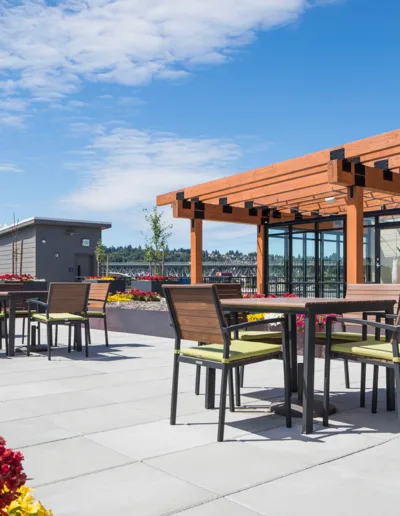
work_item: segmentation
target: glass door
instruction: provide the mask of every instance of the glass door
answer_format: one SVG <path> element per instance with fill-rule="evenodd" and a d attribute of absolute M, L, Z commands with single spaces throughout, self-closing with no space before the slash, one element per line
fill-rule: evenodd
<path fill-rule="evenodd" d="M 391 284 L 400 284 L 400 227 L 389 227 L 387 228 L 380 228 L 380 243 L 379 256 L 377 256 L 378 281 L 376 282 Z"/>

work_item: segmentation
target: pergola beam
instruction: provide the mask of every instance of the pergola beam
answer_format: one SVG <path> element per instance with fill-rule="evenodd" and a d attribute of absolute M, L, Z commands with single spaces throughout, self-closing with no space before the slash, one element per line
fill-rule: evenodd
<path fill-rule="evenodd" d="M 365 189 L 386 194 L 396 195 L 400 195 L 400 174 L 392 171 L 365 165 L 353 163 L 345 159 L 346 160 L 336 160 L 328 162 L 328 182 L 332 184 L 349 187 L 354 186 L 359 186 Z"/>
<path fill-rule="evenodd" d="M 330 160 L 330 152 L 336 148 L 321 151 L 249 171 L 198 185 L 182 189 L 184 199 L 190 199 L 198 196 L 200 200 L 209 200 L 214 199 L 217 203 L 219 198 L 227 197 L 227 202 L 232 203 L 229 195 L 247 191 L 246 200 L 253 200 L 251 189 L 257 190 L 266 185 L 262 184 L 270 180 L 275 181 L 286 174 L 288 183 L 296 177 L 313 174 L 313 173 L 326 171 L 326 165 Z M 391 132 L 360 140 L 342 146 L 345 151 L 346 159 L 360 157 L 361 162 L 371 164 L 375 160 L 384 159 L 390 157 L 390 166 L 394 168 L 400 166 L 400 129 Z M 157 196 L 157 205 L 161 206 L 173 203 L 176 199 L 177 191 Z"/>

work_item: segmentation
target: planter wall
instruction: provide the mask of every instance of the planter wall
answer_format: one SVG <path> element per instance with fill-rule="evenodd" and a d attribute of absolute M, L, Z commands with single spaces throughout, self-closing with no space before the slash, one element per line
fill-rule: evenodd
<path fill-rule="evenodd" d="M 146 292 L 154 292 L 164 297 L 164 293 L 162 287 L 163 284 L 177 284 L 177 281 L 164 281 L 142 280 L 132 280 L 131 284 L 131 288 L 139 290 Z"/>
<path fill-rule="evenodd" d="M 5 282 L 0 282 L 1 285 L 22 285 L 24 291 L 44 291 L 48 290 L 48 286 L 47 281 L 21 281 L 23 282 L 15 281 L 3 281 Z"/>
<path fill-rule="evenodd" d="M 126 290 L 126 284 L 125 279 L 118 279 L 110 281 L 94 279 L 95 280 L 85 280 L 82 282 L 87 283 L 110 283 L 110 287 L 109 292 L 110 294 L 114 294 L 118 292 L 125 292 Z"/>
<path fill-rule="evenodd" d="M 140 334 L 161 337 L 174 338 L 174 333 L 170 323 L 169 312 L 158 311 L 136 310 L 125 309 L 121 308 L 107 306 L 107 322 L 109 331 Z M 91 328 L 98 329 L 103 329 L 103 321 L 99 319 L 91 319 L 90 324 Z"/>

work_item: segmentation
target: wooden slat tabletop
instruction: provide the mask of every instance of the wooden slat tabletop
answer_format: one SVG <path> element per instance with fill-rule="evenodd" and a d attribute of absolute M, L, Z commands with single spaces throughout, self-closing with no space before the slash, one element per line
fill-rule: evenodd
<path fill-rule="evenodd" d="M 305 311 L 311 311 L 322 313 L 342 313 L 352 311 L 373 311 L 384 310 L 389 307 L 393 307 L 395 301 L 389 294 L 388 299 L 367 300 L 361 296 L 358 298 L 353 297 L 351 300 L 340 298 L 257 298 L 235 299 L 222 299 L 221 303 L 224 308 L 228 308 L 232 310 L 237 309 L 238 311 L 259 310 L 262 312 L 268 310 L 274 311 L 279 310 L 291 312 L 296 310 Z"/>

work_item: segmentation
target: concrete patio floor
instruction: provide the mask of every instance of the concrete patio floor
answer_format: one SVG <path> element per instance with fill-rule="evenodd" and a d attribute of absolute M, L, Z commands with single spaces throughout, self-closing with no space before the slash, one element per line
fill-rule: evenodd
<path fill-rule="evenodd" d="M 96 516 L 100 515 L 155 516 L 178 514 L 185 516 L 275 516 L 298 515 L 317 516 L 392 515 L 397 502 L 397 490 L 400 480 L 398 457 L 400 453 L 399 425 L 395 413 L 385 410 L 385 370 L 380 371 L 380 401 L 378 414 L 371 414 L 369 393 L 366 410 L 358 408 L 360 365 L 351 365 L 351 390 L 344 389 L 343 363 L 335 361 L 332 372 L 332 399 L 338 410 L 329 428 L 323 428 L 316 419 L 315 433 L 307 436 L 301 434 L 300 421 L 295 419 L 293 429 L 285 429 L 284 418 L 270 413 L 269 404 L 283 395 L 282 362 L 272 361 L 247 367 L 241 407 L 234 413 L 228 412 L 224 443 L 216 443 L 218 410 L 204 410 L 204 375 L 200 397 L 194 395 L 194 366 L 182 365 L 179 389 L 177 426 L 171 427 L 168 421 L 171 381 L 173 341 L 141 335 L 110 333 L 110 348 L 104 347 L 104 332 L 93 330 L 89 359 L 76 352 L 68 355 L 64 346 L 55 349 L 51 363 L 44 355 L 27 357 L 20 353 L 10 359 L 0 350 L 0 433 L 12 448 L 20 449 L 25 457 L 24 467 L 38 498 L 58 516 Z M 317 360 L 316 390 L 321 391 L 323 378 L 323 360 Z M 59 343 L 66 343 L 66 332 L 60 329 Z M 367 385 L 372 386 L 369 366 Z"/>

